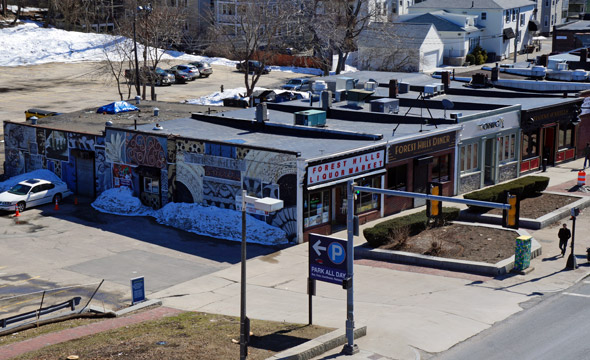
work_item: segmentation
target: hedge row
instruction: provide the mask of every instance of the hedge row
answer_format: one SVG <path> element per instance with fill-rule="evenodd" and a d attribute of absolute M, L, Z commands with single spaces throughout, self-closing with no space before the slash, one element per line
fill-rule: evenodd
<path fill-rule="evenodd" d="M 396 229 L 406 227 L 409 229 L 410 235 L 416 235 L 427 228 L 428 218 L 425 210 L 417 213 L 391 219 L 380 223 L 371 228 L 364 229 L 363 234 L 368 243 L 371 247 L 376 248 L 389 242 L 391 236 Z M 455 208 L 443 207 L 443 211 L 442 216 L 444 221 L 451 221 L 457 219 L 459 215 L 459 209 Z"/>
<path fill-rule="evenodd" d="M 547 188 L 549 181 L 549 177 L 537 176 L 525 176 L 506 183 L 493 186 L 467 194 L 463 196 L 466 199 L 502 203 L 506 202 L 505 193 L 507 190 L 509 193 L 517 195 L 520 200 L 527 198 L 533 197 Z M 470 211 L 483 212 L 490 210 L 490 208 L 468 205 Z"/>

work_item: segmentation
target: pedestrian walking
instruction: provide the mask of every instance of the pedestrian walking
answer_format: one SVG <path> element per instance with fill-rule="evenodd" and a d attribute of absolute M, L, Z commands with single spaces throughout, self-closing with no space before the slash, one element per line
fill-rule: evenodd
<path fill-rule="evenodd" d="M 559 247 L 561 251 L 562 256 L 564 256 L 566 251 L 568 241 L 571 236 L 571 232 L 567 227 L 567 225 L 565 222 L 562 227 L 559 231 L 558 233 L 559 241 Z"/>
<path fill-rule="evenodd" d="M 589 166 L 590 164 L 590 143 L 587 143 L 585 148 L 583 150 L 583 154 L 585 158 L 583 168 L 586 169 L 588 163 Z"/>

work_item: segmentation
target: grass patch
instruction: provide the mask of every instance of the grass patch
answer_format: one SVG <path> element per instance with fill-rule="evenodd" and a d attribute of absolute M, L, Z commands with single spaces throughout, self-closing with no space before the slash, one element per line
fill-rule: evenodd
<path fill-rule="evenodd" d="M 3 346 L 22 341 L 46 334 L 81 326 L 105 320 L 102 318 L 82 318 L 78 319 L 75 319 L 44 325 L 37 327 L 16 332 L 8 335 L 0 336 L 0 346 Z"/>
<path fill-rule="evenodd" d="M 46 347 L 40 350 L 22 355 L 14 359 L 64 359 L 70 355 L 77 355 L 82 359 L 109 359 L 113 358 L 136 359 L 198 359 L 203 360 L 234 359 L 239 358 L 239 337 L 240 327 L 239 318 L 230 316 L 193 312 L 186 312 L 179 315 L 125 327 Z M 248 360 L 262 360 L 282 351 L 334 330 L 334 329 L 316 326 L 257 320 L 251 320 L 251 333 Z"/>

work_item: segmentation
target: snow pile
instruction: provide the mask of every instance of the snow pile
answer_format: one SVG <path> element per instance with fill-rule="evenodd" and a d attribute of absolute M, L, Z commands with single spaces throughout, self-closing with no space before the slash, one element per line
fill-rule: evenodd
<path fill-rule="evenodd" d="M 241 241 L 242 235 L 241 231 L 242 227 L 242 213 L 236 210 L 224 209 L 212 206 L 202 206 L 198 204 L 178 203 L 169 203 L 157 212 L 155 218 L 160 223 L 198 234 L 235 241 Z M 247 241 L 252 243 L 269 244 L 275 245 L 288 243 L 285 232 L 264 222 L 247 215 Z"/>
<path fill-rule="evenodd" d="M 53 182 L 62 182 L 62 180 L 54 173 L 50 171 L 45 169 L 37 170 L 28 173 L 15 176 L 3 182 L 0 182 L 0 192 L 6 191 L 12 187 L 20 182 L 30 179 L 41 179 Z"/>
<path fill-rule="evenodd" d="M 132 40 L 121 36 L 60 30 L 55 28 L 44 28 L 40 23 L 29 21 L 19 21 L 18 26 L 2 28 L 0 30 L 0 41 L 2 52 L 0 59 L 0 66 L 16 66 L 42 64 L 53 62 L 65 62 L 102 61 L 107 60 L 107 53 L 110 60 L 122 60 L 117 49 L 121 43 L 126 43 L 125 47 L 132 48 Z M 202 61 L 215 65 L 234 67 L 239 62 L 222 58 L 191 55 L 176 51 L 166 50 L 159 50 L 165 53 L 161 59 L 168 60 L 179 60 L 187 62 Z M 322 71 L 318 69 L 283 66 L 270 66 L 271 70 L 276 71 L 318 75 L 322 75 Z M 143 46 L 138 43 L 138 52 L 143 52 Z M 347 67 L 347 72 L 357 69 Z"/>
<path fill-rule="evenodd" d="M 102 193 L 92 204 L 95 209 L 102 212 L 119 215 L 132 216 L 153 216 L 159 223 L 197 234 L 235 241 L 241 241 L 241 212 L 233 210 L 204 206 L 198 204 L 176 203 L 170 203 L 158 210 L 154 210 L 141 204 L 140 200 L 132 195 L 132 191 L 125 186 L 108 190 Z M 270 245 L 284 244 L 288 243 L 285 232 L 264 222 L 248 216 L 247 221 L 247 238 L 248 242 Z"/>
<path fill-rule="evenodd" d="M 154 215 L 154 210 L 143 205 L 140 200 L 132 195 L 132 191 L 128 188 L 123 186 L 123 187 L 109 189 L 100 194 L 96 200 L 91 205 L 97 210 L 103 212 L 117 215 L 138 216 Z"/>
<path fill-rule="evenodd" d="M 224 99 L 238 99 L 242 98 L 243 94 L 246 94 L 246 88 L 242 87 L 241 88 L 229 89 L 223 91 L 225 92 L 218 92 L 195 99 L 188 99 L 183 102 L 185 103 L 197 105 L 222 106 Z M 260 88 L 255 88 L 255 91 L 263 89 Z"/>

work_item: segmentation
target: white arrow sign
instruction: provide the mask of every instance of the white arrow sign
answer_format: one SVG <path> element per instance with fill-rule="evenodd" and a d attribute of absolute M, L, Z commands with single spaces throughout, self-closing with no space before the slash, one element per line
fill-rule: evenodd
<path fill-rule="evenodd" d="M 313 246 L 313 248 L 318 256 L 320 256 L 322 250 L 325 251 L 326 249 L 326 247 L 320 246 L 321 242 L 321 240 L 318 240 Z"/>

